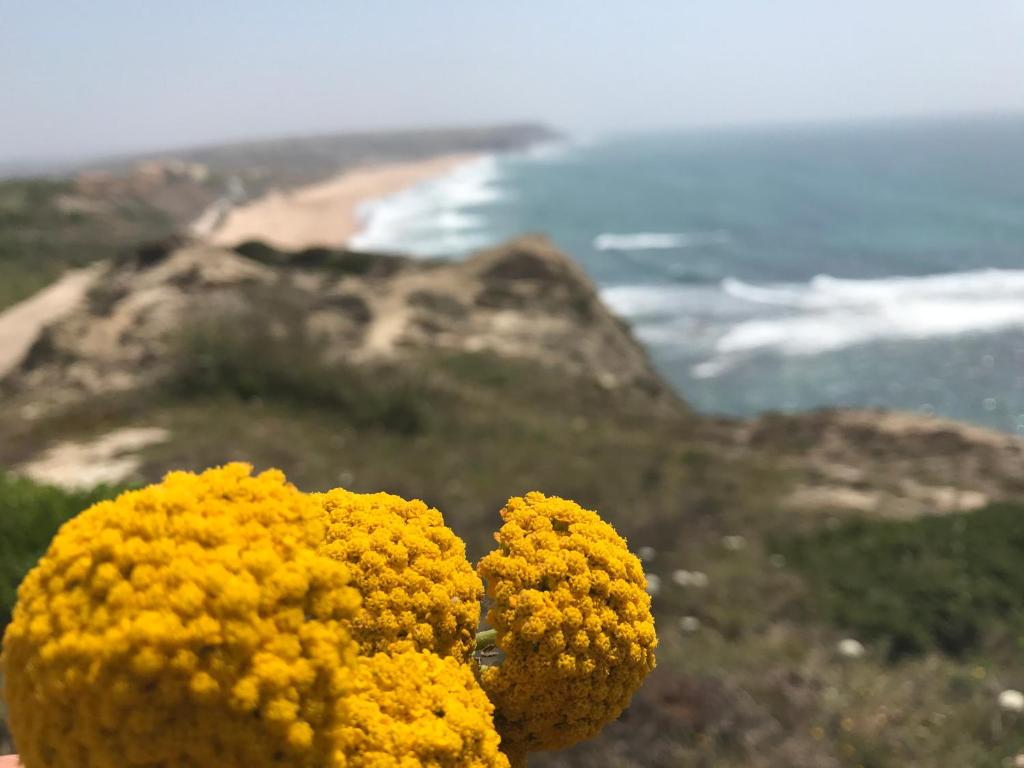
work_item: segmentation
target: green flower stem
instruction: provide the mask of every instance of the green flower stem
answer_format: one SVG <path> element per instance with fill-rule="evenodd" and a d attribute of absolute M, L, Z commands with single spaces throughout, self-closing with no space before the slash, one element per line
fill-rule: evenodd
<path fill-rule="evenodd" d="M 489 647 L 493 647 L 496 642 L 497 632 L 494 628 L 477 633 L 476 638 L 476 643 L 475 650 L 479 651 Z"/>

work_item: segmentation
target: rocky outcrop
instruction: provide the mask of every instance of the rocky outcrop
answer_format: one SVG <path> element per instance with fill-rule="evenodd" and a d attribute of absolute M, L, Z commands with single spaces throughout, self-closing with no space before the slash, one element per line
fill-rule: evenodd
<path fill-rule="evenodd" d="M 591 282 L 577 265 L 543 238 L 528 235 L 459 262 L 441 262 L 330 251 L 308 252 L 289 262 L 250 250 L 248 255 L 195 242 L 142 248 L 133 257 L 112 265 L 97 281 L 83 306 L 44 330 L 4 385 L 9 392 L 57 393 L 62 400 L 131 389 L 158 379 L 172 360 L 175 341 L 194 323 L 256 315 L 274 324 L 282 307 L 298 318 L 327 361 L 360 364 L 391 361 L 432 351 L 483 352 L 532 361 L 572 376 L 592 378 L 608 389 L 627 388 L 661 396 L 668 392 L 626 327 L 602 305 Z"/>
<path fill-rule="evenodd" d="M 776 456 L 795 473 L 795 484 L 785 500 L 791 507 L 816 512 L 854 512 L 898 518 L 975 509 L 997 500 L 1019 498 L 1024 492 L 1024 441 L 1015 436 L 931 416 L 876 410 L 826 410 L 796 414 L 771 414 L 741 425 L 737 431 L 739 440 L 746 448 Z"/>

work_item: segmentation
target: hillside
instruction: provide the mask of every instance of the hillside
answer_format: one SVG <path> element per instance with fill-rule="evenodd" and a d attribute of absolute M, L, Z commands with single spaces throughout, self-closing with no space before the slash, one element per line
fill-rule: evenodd
<path fill-rule="evenodd" d="M 353 166 L 421 159 L 452 153 L 497 152 L 518 150 L 536 143 L 556 139 L 559 134 L 551 128 L 535 123 L 520 123 L 477 127 L 351 132 L 244 141 L 176 149 L 165 152 L 111 159 L 91 164 L 88 169 L 93 172 L 119 174 L 152 163 L 176 161 L 177 167 L 195 172 L 198 167 L 206 168 L 210 177 L 237 178 L 245 188 L 247 197 L 258 196 L 271 187 L 282 189 L 316 182 Z"/>
<path fill-rule="evenodd" d="M 8 393 L 30 391 L 37 405 L 49 396 L 62 402 L 90 395 L 136 389 L 174 375 L 173 366 L 183 364 L 179 354 L 195 352 L 190 346 L 239 328 L 267 336 L 266 344 L 282 343 L 308 351 L 318 364 L 357 366 L 392 365 L 423 354 L 489 353 L 512 359 L 532 361 L 575 377 L 594 380 L 610 390 L 634 389 L 666 396 L 667 391 L 626 329 L 603 306 L 582 270 L 542 238 L 522 238 L 463 262 L 430 262 L 321 249 L 290 256 L 253 244 L 234 252 L 202 244 L 156 245 L 95 274 L 84 305 L 45 330 L 7 382 Z"/>
<path fill-rule="evenodd" d="M 497 511 L 507 497 L 535 488 L 577 499 L 610 519 L 644 555 L 652 579 L 661 644 L 658 668 L 622 721 L 593 743 L 535 763 L 564 766 L 809 766 L 997 765 L 1024 746 L 1013 719 L 995 706 L 1001 688 L 1024 686 L 1017 636 L 1021 610 L 1000 596 L 1010 586 L 1019 508 L 985 505 L 1020 498 L 1024 443 L 1010 436 L 911 415 L 840 411 L 734 421 L 694 415 L 661 381 L 627 328 L 604 308 L 586 275 L 542 238 L 526 236 L 456 264 L 322 249 L 286 254 L 252 242 L 231 251 L 176 239 L 136 249 L 99 267 L 81 301 L 51 321 L 0 381 L 0 465 L 48 482 L 134 484 L 156 479 L 170 468 L 199 468 L 237 458 L 281 468 L 303 489 L 389 490 L 437 504 L 476 557 L 489 549 Z M 9 479 L 0 484 L 3 541 L 20 541 L 14 562 L 30 562 L 61 520 L 82 505 L 83 498 Z M 867 645 L 863 658 L 844 657 L 835 648 L 847 636 Z M 931 542 L 907 560 L 891 556 L 910 542 Z M 961 531 L 971 531 L 969 547 L 946 546 Z M 953 616 L 962 631 L 952 639 L 941 634 Z"/>

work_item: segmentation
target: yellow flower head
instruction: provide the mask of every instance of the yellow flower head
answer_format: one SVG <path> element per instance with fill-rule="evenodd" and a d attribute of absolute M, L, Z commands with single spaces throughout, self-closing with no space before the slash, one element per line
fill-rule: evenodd
<path fill-rule="evenodd" d="M 362 606 L 352 622 L 351 632 L 364 654 L 407 648 L 428 650 L 442 656 L 453 655 L 466 661 L 473 652 L 483 590 L 482 583 L 465 556 L 465 544 L 445 525 L 441 513 L 417 500 L 411 501 L 386 493 L 360 494 L 338 489 L 318 496 L 326 513 L 327 531 L 321 551 L 349 567 L 353 584 L 363 596 Z"/>
<path fill-rule="evenodd" d="M 10 727 L 27 768 L 192 765 L 249 768 L 282 764 L 312 768 L 337 765 L 337 734 L 356 651 L 345 626 L 358 607 L 358 594 L 349 586 L 347 568 L 315 551 L 325 532 L 319 503 L 292 487 L 278 470 L 252 477 L 248 465 L 236 464 L 198 474 L 171 472 L 162 483 L 94 505 L 63 526 L 36 567 L 25 577 L 4 641 L 3 656 Z"/>
<path fill-rule="evenodd" d="M 465 766 L 508 768 L 508 760 L 499 748 L 499 737 L 493 725 L 493 707 L 474 677 L 471 667 L 452 657 L 443 658 L 428 652 L 407 650 L 394 653 L 382 653 L 360 659 L 356 671 L 355 690 L 347 701 L 349 719 L 339 732 L 339 742 L 343 744 L 345 764 L 354 768 L 417 768 L 422 765 L 437 768 L 461 768 Z"/>
<path fill-rule="evenodd" d="M 510 500 L 501 512 L 504 523 L 496 537 L 500 547 L 482 558 L 478 568 L 493 604 L 486 618 L 497 631 L 497 644 L 506 654 L 500 665 L 483 669 L 482 684 L 497 708 L 496 722 L 505 750 L 511 754 L 562 748 L 592 736 L 620 714 L 655 663 L 656 636 L 642 566 L 619 535 L 594 512 L 583 509 L 574 502 L 535 492 Z"/>

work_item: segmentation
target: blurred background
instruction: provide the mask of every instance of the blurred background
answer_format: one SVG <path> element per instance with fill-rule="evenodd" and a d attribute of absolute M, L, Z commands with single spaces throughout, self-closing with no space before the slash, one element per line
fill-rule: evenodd
<path fill-rule="evenodd" d="M 661 639 L 658 668 L 628 711 L 597 740 L 534 761 L 549 766 L 1024 766 L 1024 574 L 1024 104 L 1024 3 L 1014 0 L 823 4 L 806 0 L 485 4 L 462 2 L 363 4 L 36 2 L 0 1 L 0 629 L 8 621 L 17 585 L 62 522 L 95 500 L 163 475 L 239 459 L 282 468 L 301 489 L 387 490 L 436 504 L 476 558 L 490 549 L 504 499 L 536 489 L 573 498 L 612 521 L 644 559 Z M 11 747 L 0 707 L 0 753 Z"/>

